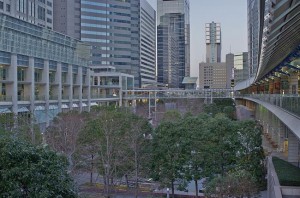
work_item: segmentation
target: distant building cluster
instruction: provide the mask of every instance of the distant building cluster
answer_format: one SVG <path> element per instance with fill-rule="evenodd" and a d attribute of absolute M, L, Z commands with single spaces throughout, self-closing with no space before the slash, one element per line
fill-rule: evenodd
<path fill-rule="evenodd" d="M 205 24 L 206 40 L 206 62 L 199 63 L 199 89 L 209 89 L 224 88 L 228 89 L 233 87 L 236 82 L 242 81 L 248 79 L 249 77 L 248 52 L 237 53 L 233 54 L 231 53 L 227 54 L 225 62 L 221 62 L 221 50 L 222 44 L 221 39 L 221 27 L 220 23 L 213 22 Z"/>

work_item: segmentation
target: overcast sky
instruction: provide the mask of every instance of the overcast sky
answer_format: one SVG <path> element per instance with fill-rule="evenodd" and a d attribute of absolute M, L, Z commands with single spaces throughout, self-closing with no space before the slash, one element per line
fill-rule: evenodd
<path fill-rule="evenodd" d="M 198 74 L 199 66 L 199 62 L 205 61 L 205 23 L 216 22 L 221 23 L 222 45 L 222 61 L 225 61 L 225 55 L 230 52 L 230 47 L 232 53 L 244 52 L 247 51 L 247 0 L 190 0 L 190 15 L 191 37 L 191 76 L 199 77 Z M 148 0 L 155 10 L 157 10 L 157 0 Z"/>

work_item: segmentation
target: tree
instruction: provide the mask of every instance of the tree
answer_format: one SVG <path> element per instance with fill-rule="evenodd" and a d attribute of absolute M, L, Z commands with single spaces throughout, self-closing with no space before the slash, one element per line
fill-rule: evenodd
<path fill-rule="evenodd" d="M 186 166 L 184 168 L 184 176 L 187 181 L 194 181 L 195 185 L 196 193 L 196 197 L 198 197 L 198 180 L 206 176 L 203 170 L 204 169 L 205 169 L 207 155 L 206 157 L 207 150 L 206 152 L 206 137 L 207 131 L 206 123 L 210 117 L 206 114 L 201 114 L 197 117 L 193 116 L 187 117 L 183 120 L 182 125 L 183 128 L 187 128 L 187 137 L 189 140 L 189 148 L 188 146 L 190 157 L 189 155 L 189 160 L 186 162 Z"/>
<path fill-rule="evenodd" d="M 79 113 L 74 111 L 74 112 L 63 113 L 56 117 L 48 128 L 45 134 L 45 139 L 50 148 L 55 151 L 65 155 L 68 160 L 69 164 L 68 171 L 73 172 L 75 166 L 74 161 L 74 156 L 76 149 L 78 145 L 78 141 L 79 134 L 82 130 L 84 126 L 84 116 Z"/>
<path fill-rule="evenodd" d="M 0 135 L 12 137 L 22 139 L 22 140 L 35 145 L 38 145 L 42 143 L 42 135 L 40 130 L 38 124 L 35 124 L 34 116 L 32 114 L 26 113 L 21 113 L 17 115 L 15 115 L 11 113 L 3 113 L 5 114 L 0 114 Z"/>
<path fill-rule="evenodd" d="M 188 149 L 186 149 L 189 143 L 186 137 L 187 132 L 182 130 L 185 128 L 180 127 L 180 123 L 172 122 L 162 122 L 156 129 L 153 138 L 153 148 L 152 152 L 153 154 L 152 171 L 154 179 L 160 182 L 165 185 L 171 185 L 172 194 L 174 198 L 174 184 L 175 180 L 183 177 L 182 173 L 183 171 L 183 167 L 186 163 L 188 155 Z"/>
<path fill-rule="evenodd" d="M 239 144 L 237 137 L 237 127 L 236 123 L 222 114 L 218 114 L 215 116 L 208 120 L 206 124 L 207 128 L 207 134 L 205 135 L 206 141 L 206 148 L 207 152 L 206 165 L 207 168 L 204 170 L 208 176 L 219 174 L 223 175 L 229 170 L 235 167 L 236 161 L 236 157 L 237 151 Z"/>
<path fill-rule="evenodd" d="M 253 175 L 257 182 L 263 187 L 265 179 L 264 180 L 265 175 L 264 160 L 265 159 L 264 152 L 262 146 L 262 130 L 260 126 L 256 122 L 252 120 L 246 120 L 244 121 L 238 121 L 238 127 L 237 132 L 240 145 L 238 151 L 237 150 L 238 156 L 237 165 L 242 169 L 247 171 Z"/>
<path fill-rule="evenodd" d="M 163 117 L 162 121 L 167 122 L 175 122 L 180 121 L 181 117 L 181 115 L 179 111 L 175 110 L 168 110 L 170 111 L 166 111 Z"/>
<path fill-rule="evenodd" d="M 235 112 L 235 108 L 232 106 L 225 106 L 223 109 L 223 113 L 229 118 L 233 120 L 236 119 Z"/>
<path fill-rule="evenodd" d="M 148 138 L 152 131 L 152 127 L 151 126 L 147 120 L 143 118 L 133 114 L 129 114 L 128 116 L 127 114 L 127 118 L 128 119 L 124 120 L 130 124 L 129 129 L 124 140 L 128 143 L 128 157 L 129 161 L 133 162 L 133 163 L 129 169 L 129 174 L 131 171 L 131 169 L 133 169 L 135 181 L 135 197 L 137 197 L 138 183 L 138 179 L 140 175 L 141 171 L 141 165 L 142 165 L 141 161 L 145 162 L 143 164 L 147 163 L 149 160 L 148 156 L 149 157 L 148 153 L 146 149 L 146 145 L 149 140 Z"/>
<path fill-rule="evenodd" d="M 6 137 L 0 139 L 0 196 L 3 197 L 65 197 L 78 197 L 73 183 L 70 177 L 67 173 L 67 160 L 62 156 L 60 156 L 46 148 L 40 146 L 36 147 L 26 142 L 16 139 Z"/>
<path fill-rule="evenodd" d="M 210 181 L 206 184 L 205 192 L 205 196 L 209 197 L 230 197 L 245 198 L 245 197 L 249 198 L 256 197 L 258 194 L 259 190 L 256 184 L 256 180 L 254 176 L 250 173 L 244 170 L 236 170 L 238 171 L 230 172 L 222 177 L 216 177 Z"/>
<path fill-rule="evenodd" d="M 99 162 L 98 170 L 101 175 L 103 175 L 106 195 L 109 197 L 110 189 L 113 185 L 114 178 L 118 178 L 122 176 L 126 173 L 128 164 L 127 153 L 128 149 L 127 142 L 123 140 L 130 125 L 126 121 L 126 112 L 121 109 L 112 107 L 100 107 L 96 112 L 95 110 L 93 117 L 88 122 L 81 137 L 80 141 L 84 143 L 83 147 L 86 146 L 86 148 L 92 151 L 96 151 L 97 155 L 96 157 Z M 96 147 L 91 149 L 90 144 L 94 145 Z"/>

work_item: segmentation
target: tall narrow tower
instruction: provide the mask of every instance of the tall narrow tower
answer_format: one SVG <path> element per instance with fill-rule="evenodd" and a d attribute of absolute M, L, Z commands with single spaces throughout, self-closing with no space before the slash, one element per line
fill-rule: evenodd
<path fill-rule="evenodd" d="M 213 22 L 211 23 L 206 23 L 205 29 L 206 31 L 206 62 L 209 63 L 217 63 L 221 62 L 221 28 L 220 23 L 217 23 Z"/>
<path fill-rule="evenodd" d="M 171 88 L 184 88 L 184 85 L 182 84 L 183 78 L 190 75 L 190 31 L 189 8 L 189 0 L 158 0 L 157 15 L 158 26 L 157 27 L 157 48 L 158 82 L 168 85 Z"/>

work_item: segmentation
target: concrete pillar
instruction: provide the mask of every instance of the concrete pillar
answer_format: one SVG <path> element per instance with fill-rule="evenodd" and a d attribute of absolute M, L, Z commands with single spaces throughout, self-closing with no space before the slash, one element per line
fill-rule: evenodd
<path fill-rule="evenodd" d="M 122 91 L 123 89 L 122 85 L 123 87 L 122 81 L 122 77 L 120 74 L 119 79 L 119 83 L 120 87 L 119 92 L 119 107 L 123 106 L 122 105 L 122 93 L 123 95 Z"/>
<path fill-rule="evenodd" d="M 11 82 L 12 80 L 12 84 L 8 84 L 6 91 L 7 91 L 7 96 L 10 97 L 11 97 L 12 103 L 12 112 L 16 115 L 17 115 L 18 107 L 18 99 L 17 90 L 18 86 L 17 73 L 17 55 L 15 54 L 11 54 L 11 63 L 9 67 L 8 68 L 8 78 Z"/>
<path fill-rule="evenodd" d="M 35 107 L 34 103 L 35 99 L 35 86 L 34 71 L 35 73 L 34 64 L 34 59 L 33 57 L 29 57 L 29 66 L 27 72 L 27 76 L 29 83 L 30 81 L 29 93 L 28 95 L 30 96 L 30 109 L 31 113 L 34 113 L 34 109 Z"/>
<path fill-rule="evenodd" d="M 55 78 L 58 84 L 58 110 L 60 112 L 62 112 L 62 107 L 61 109 L 62 105 L 62 66 L 60 62 L 58 64 L 57 62 L 57 67 L 56 74 Z"/>
<path fill-rule="evenodd" d="M 70 100 L 69 107 L 71 111 L 73 109 L 72 105 L 73 107 L 73 74 L 72 65 L 68 65 L 67 81 L 69 85 L 69 87 L 67 91 L 69 98 L 69 102 Z"/>
<path fill-rule="evenodd" d="M 289 86 L 290 84 L 289 89 L 289 93 L 292 94 L 298 94 L 298 73 L 295 72 L 291 74 L 289 78 Z"/>
<path fill-rule="evenodd" d="M 90 112 L 91 104 L 91 84 L 90 80 L 91 76 L 91 71 L 88 67 L 87 69 L 86 80 L 86 82 L 88 86 L 87 88 L 88 90 L 87 89 L 88 102 L 87 106 L 88 112 Z"/>
<path fill-rule="evenodd" d="M 279 129 L 280 142 L 279 143 L 279 149 L 282 151 L 284 151 L 285 148 L 283 147 L 285 147 L 284 144 L 286 136 L 285 131 L 285 125 L 280 121 L 278 129 Z"/>
<path fill-rule="evenodd" d="M 77 81 L 79 85 L 78 91 L 79 97 L 79 111 L 82 112 L 82 88 L 83 90 L 82 81 L 83 75 L 82 70 L 82 66 L 81 66 L 79 67 L 78 68 L 78 72 Z"/>
<path fill-rule="evenodd" d="M 292 163 L 293 164 L 298 166 L 299 160 L 299 141 L 297 137 L 290 131 L 288 133 L 288 162 Z"/>
<path fill-rule="evenodd" d="M 43 77 L 43 81 L 45 84 L 43 92 L 45 97 L 46 104 L 45 105 L 46 121 L 46 127 L 50 126 L 49 125 L 49 91 L 50 87 L 49 78 L 49 60 L 44 60 L 44 67 L 42 75 Z"/>
<path fill-rule="evenodd" d="M 274 92 L 274 80 L 270 79 L 272 80 L 269 80 L 269 94 L 273 94 Z"/>
<path fill-rule="evenodd" d="M 276 94 L 280 94 L 280 78 L 276 77 L 275 79 L 274 77 L 274 88 L 273 91 L 274 89 L 273 93 Z"/>

